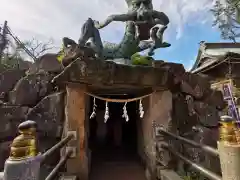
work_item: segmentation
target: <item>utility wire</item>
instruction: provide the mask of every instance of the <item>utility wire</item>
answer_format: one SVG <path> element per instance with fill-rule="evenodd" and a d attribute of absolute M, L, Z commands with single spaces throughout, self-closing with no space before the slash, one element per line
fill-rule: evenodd
<path fill-rule="evenodd" d="M 21 48 L 35 61 L 38 59 L 34 56 L 34 54 L 30 52 L 28 48 L 23 44 L 25 43 L 22 43 L 20 39 L 16 36 L 15 36 L 9 27 L 8 25 L 7 28 L 7 33 L 15 40 L 18 45 L 20 45 Z"/>

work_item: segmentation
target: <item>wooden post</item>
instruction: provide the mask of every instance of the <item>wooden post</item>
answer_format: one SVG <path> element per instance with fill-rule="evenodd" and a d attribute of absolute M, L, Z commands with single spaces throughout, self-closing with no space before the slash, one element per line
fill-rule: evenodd
<path fill-rule="evenodd" d="M 89 162 L 88 164 L 87 145 L 87 140 L 85 126 L 86 98 L 86 94 L 84 93 L 86 89 L 84 86 L 68 85 L 67 84 L 66 107 L 65 111 L 66 115 L 66 126 L 67 131 L 76 131 L 77 133 L 77 140 L 73 141 L 70 145 L 76 147 L 76 156 L 73 158 L 68 160 L 67 163 L 67 173 L 73 175 L 77 175 L 80 179 L 85 180 L 89 179 L 88 178 L 88 174 L 89 168 L 88 170 Z"/>
<path fill-rule="evenodd" d="M 222 172 L 222 180 L 240 180 L 240 168 L 239 170 L 240 164 L 240 144 L 233 145 L 225 143 L 226 142 L 218 142 L 218 147 L 220 159 L 220 161 Z"/>

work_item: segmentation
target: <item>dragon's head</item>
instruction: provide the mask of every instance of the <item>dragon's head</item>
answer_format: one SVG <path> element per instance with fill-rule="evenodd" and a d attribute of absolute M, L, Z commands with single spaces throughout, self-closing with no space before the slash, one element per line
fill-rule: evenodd
<path fill-rule="evenodd" d="M 136 12 L 137 14 L 138 20 L 146 20 L 150 17 L 148 17 L 150 13 L 149 12 L 153 10 L 153 7 L 152 0 L 125 0 L 128 6 L 128 11 L 131 12 Z"/>

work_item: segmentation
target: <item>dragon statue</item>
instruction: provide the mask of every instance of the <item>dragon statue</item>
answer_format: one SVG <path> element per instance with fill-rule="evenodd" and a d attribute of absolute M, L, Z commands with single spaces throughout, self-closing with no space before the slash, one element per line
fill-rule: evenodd
<path fill-rule="evenodd" d="M 124 14 L 116 14 L 108 16 L 104 22 L 100 23 L 89 18 L 83 25 L 81 31 L 81 35 L 78 41 L 78 46 L 80 49 L 88 47 L 92 49 L 95 53 L 96 57 L 106 60 L 117 59 L 130 59 L 133 54 L 146 50 L 148 50 L 148 55 L 150 56 L 154 55 L 154 49 L 168 47 L 172 46 L 167 42 L 163 42 L 163 34 L 167 27 L 169 20 L 167 16 L 163 12 L 155 11 L 153 8 L 152 0 L 125 0 L 127 4 L 128 8 L 128 12 Z M 100 35 L 99 30 L 105 27 L 113 21 L 125 22 L 126 24 L 125 33 L 122 41 L 118 44 L 109 43 L 107 42 L 103 44 Z M 74 43 L 69 39 L 70 45 Z M 64 42 L 67 47 L 68 43 Z"/>

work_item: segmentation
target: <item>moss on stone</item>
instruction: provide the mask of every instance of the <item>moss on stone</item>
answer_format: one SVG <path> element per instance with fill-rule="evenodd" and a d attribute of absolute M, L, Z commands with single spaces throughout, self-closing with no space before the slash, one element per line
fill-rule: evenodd
<path fill-rule="evenodd" d="M 152 57 L 148 56 L 140 55 L 139 53 L 135 53 L 137 54 L 132 55 L 131 60 L 133 65 L 142 65 L 147 66 L 151 65 L 151 63 L 154 59 Z"/>

